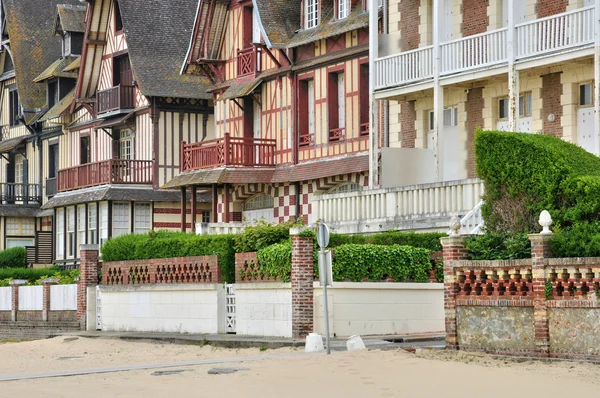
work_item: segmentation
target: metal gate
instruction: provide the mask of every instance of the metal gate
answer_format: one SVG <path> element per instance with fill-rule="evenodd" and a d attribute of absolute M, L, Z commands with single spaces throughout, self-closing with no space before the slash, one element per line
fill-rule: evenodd
<path fill-rule="evenodd" d="M 229 284 L 225 286 L 226 288 L 226 329 L 227 333 L 236 333 L 236 308 L 235 289 L 233 284 Z"/>
<path fill-rule="evenodd" d="M 98 284 L 96 287 L 96 330 L 102 330 L 102 313 L 101 296 L 101 292 L 100 287 Z"/>

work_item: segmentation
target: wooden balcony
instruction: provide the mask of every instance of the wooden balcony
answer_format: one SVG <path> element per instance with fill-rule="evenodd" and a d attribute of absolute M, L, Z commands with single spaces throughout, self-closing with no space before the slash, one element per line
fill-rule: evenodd
<path fill-rule="evenodd" d="M 59 170 L 58 175 L 58 191 L 61 192 L 95 186 L 109 184 L 152 184 L 153 180 L 153 162 L 150 160 L 129 160 L 112 159 L 103 161 L 86 164 L 70 168 Z"/>
<path fill-rule="evenodd" d="M 213 140 L 190 144 L 183 142 L 181 146 L 182 159 L 181 170 L 183 172 L 206 168 L 225 166 L 270 167 L 275 166 L 275 161 L 276 141 L 271 139 L 259 139 L 253 138 L 231 137 L 228 133 L 222 138 Z"/>
<path fill-rule="evenodd" d="M 253 75 L 260 72 L 261 67 L 260 62 L 261 50 L 255 47 L 250 47 L 242 50 L 238 50 L 237 65 L 237 72 L 238 77 Z"/>
<path fill-rule="evenodd" d="M 4 205 L 11 204 L 41 204 L 41 188 L 39 184 L 6 183 L 0 183 L 0 204 Z"/>
<path fill-rule="evenodd" d="M 108 89 L 97 92 L 97 114 L 100 115 L 108 113 L 118 113 L 122 111 L 129 111 L 135 109 L 135 95 L 134 86 L 119 85 Z"/>
<path fill-rule="evenodd" d="M 515 60 L 516 64 L 538 58 L 546 57 L 566 51 L 593 46 L 595 31 L 595 6 L 591 6 L 515 25 L 512 32 Z M 439 74 L 441 78 L 508 65 L 509 59 L 509 28 L 502 28 L 446 42 L 439 44 L 440 62 Z M 428 46 L 375 59 L 375 90 L 381 90 L 423 82 L 433 81 L 434 75 L 434 46 Z"/>

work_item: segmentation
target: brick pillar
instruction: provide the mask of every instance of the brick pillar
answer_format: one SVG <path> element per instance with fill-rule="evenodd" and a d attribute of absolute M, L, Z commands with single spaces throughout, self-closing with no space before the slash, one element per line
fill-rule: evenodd
<path fill-rule="evenodd" d="M 42 321 L 49 321 L 50 301 L 50 294 L 51 286 L 59 284 L 59 279 L 49 278 L 47 279 L 43 279 L 41 282 L 43 286 L 43 304 Z"/>
<path fill-rule="evenodd" d="M 551 257 L 551 252 L 549 246 L 549 241 L 553 234 L 530 234 L 529 238 L 531 242 L 532 250 L 532 265 L 534 316 L 535 328 L 534 337 L 536 348 L 541 356 L 549 356 L 549 326 L 548 319 L 547 300 L 545 296 L 545 284 L 546 280 L 545 269 L 546 258 Z"/>
<path fill-rule="evenodd" d="M 446 338 L 446 347 L 450 349 L 459 350 L 457 330 L 456 303 L 456 291 L 454 265 L 456 260 L 466 259 L 466 250 L 464 246 L 464 237 L 460 236 L 451 236 L 440 239 L 443 249 L 444 275 L 444 302 L 445 316 Z"/>
<path fill-rule="evenodd" d="M 301 338 L 306 336 L 313 331 L 313 313 L 314 309 L 313 294 L 313 282 L 314 278 L 313 263 L 313 241 L 312 237 L 303 237 L 299 235 L 306 229 L 298 228 L 292 228 L 290 232 L 292 244 L 291 282 L 292 286 L 292 334 L 294 338 Z"/>
<path fill-rule="evenodd" d="M 19 304 L 19 295 L 18 291 L 20 286 L 27 285 L 28 281 L 25 280 L 16 279 L 9 281 L 11 288 L 12 303 L 11 312 L 11 321 L 16 322 L 17 320 L 17 313 Z"/>
<path fill-rule="evenodd" d="M 86 330 L 87 300 L 87 287 L 98 285 L 98 245 L 80 245 L 80 277 L 78 285 L 77 302 L 77 317 L 82 329 Z"/>

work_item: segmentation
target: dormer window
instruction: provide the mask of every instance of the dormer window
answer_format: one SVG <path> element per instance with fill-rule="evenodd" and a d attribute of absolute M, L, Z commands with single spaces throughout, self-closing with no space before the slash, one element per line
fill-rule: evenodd
<path fill-rule="evenodd" d="M 74 55 L 81 55 L 83 43 L 83 34 L 78 32 L 65 32 L 62 37 L 63 41 L 63 57 Z"/>
<path fill-rule="evenodd" d="M 48 108 L 52 108 L 60 99 L 59 97 L 58 82 L 57 80 L 53 80 L 48 82 L 48 100 L 47 98 L 48 104 Z"/>
<path fill-rule="evenodd" d="M 305 8 L 305 28 L 310 29 L 314 28 L 318 26 L 319 20 L 318 11 L 319 9 L 318 0 L 305 0 L 306 7 Z"/>
<path fill-rule="evenodd" d="M 343 19 L 348 17 L 350 13 L 351 4 L 351 0 L 338 0 L 337 2 L 338 7 L 337 8 L 338 15 L 338 19 Z"/>

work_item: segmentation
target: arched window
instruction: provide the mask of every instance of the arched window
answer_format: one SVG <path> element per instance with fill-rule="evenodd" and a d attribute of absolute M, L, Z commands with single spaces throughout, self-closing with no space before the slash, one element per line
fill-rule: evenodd
<path fill-rule="evenodd" d="M 244 211 L 260 210 L 273 208 L 273 197 L 267 194 L 260 194 L 262 195 L 257 195 L 249 199 L 244 203 L 243 208 Z"/>
<path fill-rule="evenodd" d="M 344 183 L 339 185 L 338 185 L 327 192 L 327 194 L 334 194 L 347 193 L 361 191 L 361 188 L 362 189 L 360 185 L 355 183 Z"/>

